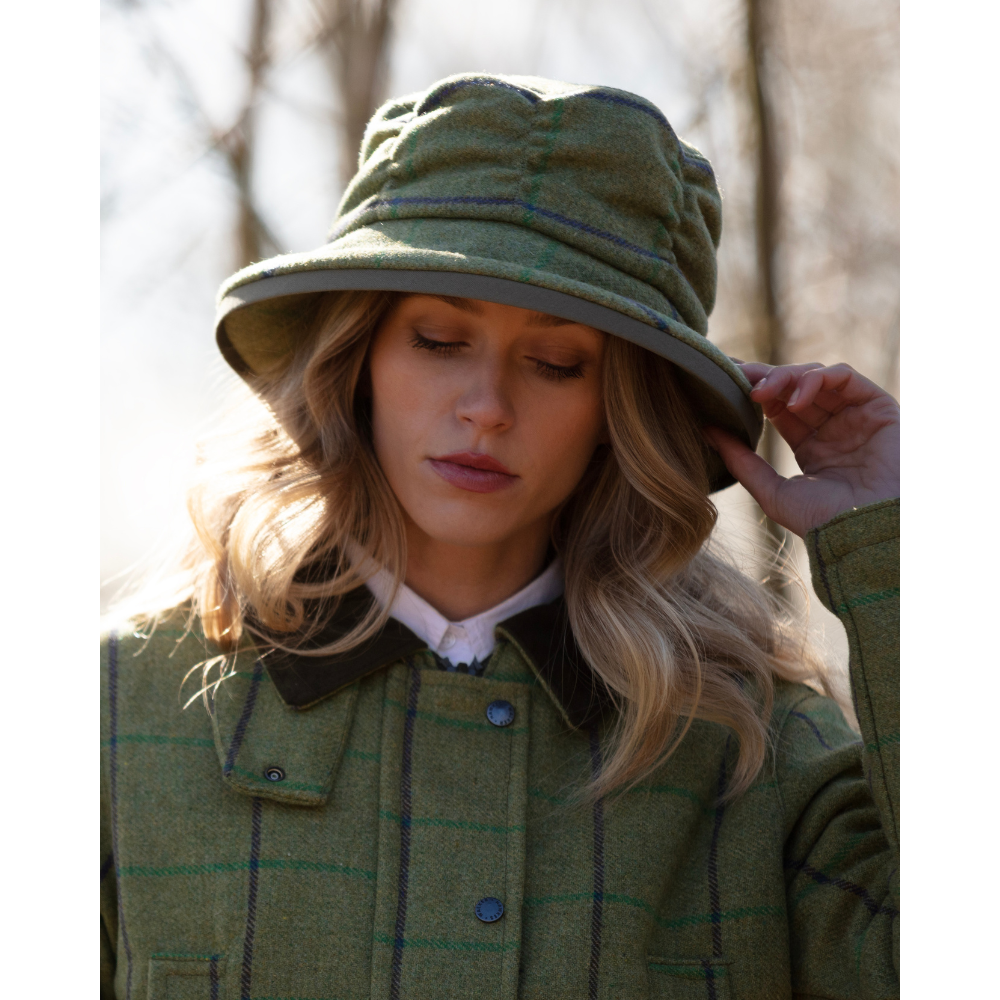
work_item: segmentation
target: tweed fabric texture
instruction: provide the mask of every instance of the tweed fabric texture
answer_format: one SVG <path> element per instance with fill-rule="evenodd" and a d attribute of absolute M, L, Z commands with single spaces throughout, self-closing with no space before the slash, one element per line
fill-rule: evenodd
<path fill-rule="evenodd" d="M 706 417 L 756 444 L 761 419 L 742 371 L 705 337 L 716 290 L 716 249 L 721 235 L 721 202 L 712 167 L 696 149 L 680 140 L 660 110 L 639 96 L 610 88 L 572 85 L 538 78 L 466 75 L 442 80 L 426 91 L 386 103 L 370 122 L 359 154 L 359 169 L 339 206 L 328 244 L 316 250 L 279 256 L 244 268 L 221 286 L 217 336 L 227 360 L 243 373 L 268 371 L 281 363 L 311 321 L 317 302 L 315 282 L 310 295 L 290 279 L 312 273 L 369 274 L 361 284 L 329 284 L 326 288 L 382 287 L 373 274 L 452 273 L 502 279 L 514 289 L 541 288 L 600 306 L 632 321 L 640 334 L 619 333 L 669 358 L 669 342 L 684 344 L 715 377 L 715 390 L 688 365 L 681 374 Z M 717 391 L 720 380 L 736 401 L 736 409 Z M 488 300 L 492 293 L 454 292 Z"/>
<path fill-rule="evenodd" d="M 184 673 L 212 651 L 195 636 L 159 629 L 150 640 L 112 635 L 102 644 L 102 996 L 320 1000 L 465 997 L 588 998 L 888 998 L 898 996 L 898 500 L 846 513 L 809 535 L 809 548 L 818 592 L 847 628 L 861 739 L 849 728 L 837 706 L 804 686 L 780 684 L 773 720 L 775 754 L 749 792 L 732 802 L 719 801 L 734 762 L 734 740 L 726 727 L 696 721 L 675 755 L 635 790 L 597 802 L 578 801 L 572 793 L 600 769 L 607 729 L 570 730 L 530 658 L 503 626 L 483 677 L 440 671 L 427 651 L 410 654 L 300 711 L 285 705 L 255 651 L 243 651 L 208 712 L 197 703 L 182 711 L 177 696 Z M 514 705 L 514 723 L 501 729 L 487 722 L 485 706 L 499 698 Z M 475 904 L 485 896 L 502 900 L 505 915 L 489 925 L 475 918 Z M 268 781 L 265 770 L 280 766 L 285 780 Z"/>

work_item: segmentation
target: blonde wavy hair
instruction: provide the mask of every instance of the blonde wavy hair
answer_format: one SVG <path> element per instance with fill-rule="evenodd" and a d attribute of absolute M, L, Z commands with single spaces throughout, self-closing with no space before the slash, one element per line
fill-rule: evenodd
<path fill-rule="evenodd" d="M 601 447 L 576 490 L 554 517 L 551 542 L 565 565 L 565 596 L 572 633 L 591 668 L 607 686 L 617 706 L 615 728 L 602 771 L 590 788 L 596 795 L 633 786 L 675 750 L 696 717 L 727 725 L 738 738 L 738 759 L 727 794 L 736 796 L 750 785 L 765 763 L 775 678 L 807 682 L 829 692 L 824 666 L 806 640 L 804 630 L 772 593 L 714 552 L 709 540 L 718 515 L 709 495 L 705 445 L 671 364 L 620 338 L 609 335 L 603 377 L 610 445 Z M 195 534 L 171 600 L 184 602 L 223 655 L 210 662 L 222 664 L 244 636 L 312 656 L 347 651 L 377 633 L 388 616 L 375 602 L 366 617 L 336 642 L 318 646 L 314 639 L 342 596 L 383 566 L 399 584 L 404 578 L 407 556 L 401 509 L 375 457 L 371 439 L 366 357 L 372 334 L 400 296 L 382 292 L 343 292 L 326 295 L 310 332 L 281 370 L 255 379 L 256 415 L 226 439 L 222 457 L 203 464 L 201 480 L 188 497 Z"/>

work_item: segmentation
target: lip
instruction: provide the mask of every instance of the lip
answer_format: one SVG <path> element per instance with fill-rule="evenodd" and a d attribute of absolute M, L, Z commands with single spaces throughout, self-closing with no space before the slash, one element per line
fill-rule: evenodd
<path fill-rule="evenodd" d="M 489 493 L 503 489 L 513 484 L 519 477 L 506 468 L 502 463 L 488 455 L 469 452 L 459 452 L 428 459 L 430 465 L 439 476 L 452 485 L 470 492 Z"/>

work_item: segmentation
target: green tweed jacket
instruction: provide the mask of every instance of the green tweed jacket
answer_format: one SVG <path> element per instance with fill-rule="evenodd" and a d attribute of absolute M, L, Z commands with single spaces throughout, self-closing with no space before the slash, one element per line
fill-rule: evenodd
<path fill-rule="evenodd" d="M 834 703 L 801 686 L 781 684 L 773 717 L 776 751 L 754 786 L 736 801 L 719 801 L 734 763 L 735 741 L 720 724 L 696 722 L 674 756 L 633 792 L 582 805 L 572 794 L 601 764 L 605 735 L 600 694 L 561 623 L 560 603 L 523 612 L 497 628 L 499 641 L 483 678 L 441 671 L 418 639 L 395 622 L 362 651 L 328 662 L 240 653 L 236 676 L 221 685 L 210 715 L 199 700 L 182 711 L 181 681 L 188 669 L 211 652 L 198 637 L 158 630 L 150 641 L 112 634 L 103 644 L 102 997 L 219 1000 L 328 1000 L 456 998 L 643 998 L 767 1000 L 790 997 L 887 998 L 898 996 L 898 499 L 842 514 L 809 535 L 808 544 L 817 592 L 847 629 L 860 741 Z"/>

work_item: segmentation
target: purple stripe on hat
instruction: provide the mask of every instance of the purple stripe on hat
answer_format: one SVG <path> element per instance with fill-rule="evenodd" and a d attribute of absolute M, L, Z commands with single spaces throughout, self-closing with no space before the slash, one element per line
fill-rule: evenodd
<path fill-rule="evenodd" d="M 463 88 L 470 86 L 484 86 L 500 88 L 515 92 L 526 98 L 532 104 L 538 103 L 540 96 L 531 91 L 503 81 L 487 77 L 478 77 L 454 82 L 446 86 L 439 91 L 431 95 L 425 105 L 415 108 L 415 114 L 423 114 L 435 109 L 451 94 Z"/>
<path fill-rule="evenodd" d="M 653 118 L 667 129 L 673 137 L 677 139 L 676 133 L 666 118 L 659 109 L 618 95 L 600 91 L 592 91 L 581 94 L 580 96 L 605 102 L 626 106 L 644 113 Z M 688 156 L 682 147 L 679 152 L 681 160 L 686 164 L 693 166 L 714 177 L 714 173 L 709 163 Z"/>
<path fill-rule="evenodd" d="M 658 329 L 667 332 L 669 329 L 667 325 L 656 312 L 643 304 L 633 299 L 628 299 L 632 303 L 651 319 Z M 671 311 L 671 315 L 673 319 L 679 321 L 679 315 L 676 309 L 669 300 L 665 300 L 669 306 Z"/>
<path fill-rule="evenodd" d="M 341 236 L 364 212 L 384 207 L 393 207 L 406 204 L 425 205 L 469 205 L 517 207 L 553 220 L 582 232 L 595 236 L 641 256 L 665 265 L 684 279 L 683 273 L 672 261 L 612 233 L 590 225 L 582 221 L 519 199 L 506 197 L 468 196 L 404 196 L 393 198 L 375 197 L 359 206 L 346 216 L 331 232 L 329 243 Z"/>

